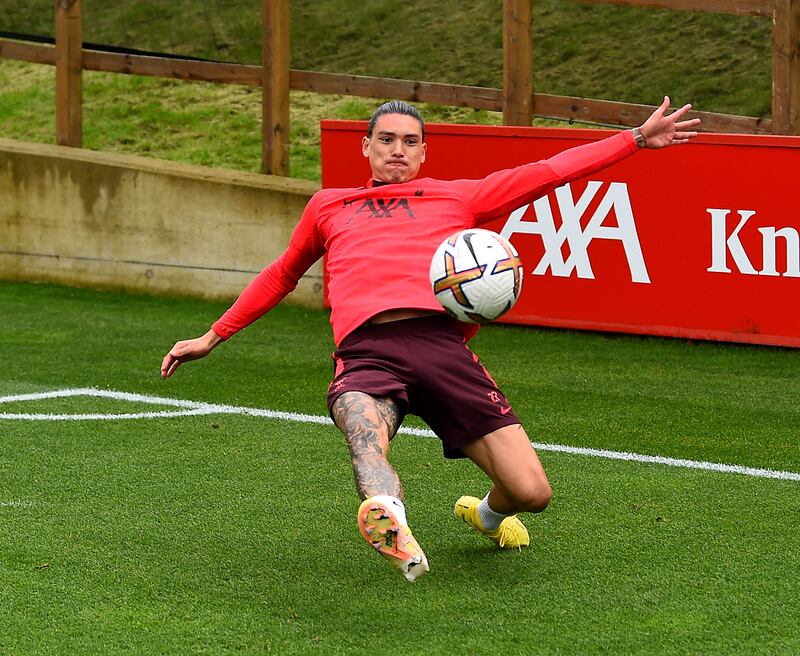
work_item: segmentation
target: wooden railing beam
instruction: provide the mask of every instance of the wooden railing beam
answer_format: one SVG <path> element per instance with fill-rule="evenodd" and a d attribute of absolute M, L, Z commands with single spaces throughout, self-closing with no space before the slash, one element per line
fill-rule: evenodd
<path fill-rule="evenodd" d="M 210 62 L 104 52 L 84 50 L 83 65 L 86 70 L 160 77 L 166 78 L 221 83 L 232 83 L 260 87 L 262 83 L 262 68 L 258 66 Z"/>
<path fill-rule="evenodd" d="M 76 147 L 82 147 L 82 47 L 81 0 L 56 0 L 56 37 L 55 54 L 56 76 L 56 144 Z"/>
<path fill-rule="evenodd" d="M 772 109 L 775 134 L 800 135 L 800 0 L 775 0 L 773 23 L 773 65 L 772 72 L 773 86 Z"/>
<path fill-rule="evenodd" d="M 773 0 L 578 0 L 583 3 L 600 4 L 612 4 L 625 5 L 637 7 L 689 11 L 700 11 L 711 13 L 772 17 Z"/>
<path fill-rule="evenodd" d="M 263 133 L 262 162 L 262 171 L 269 174 L 288 176 L 290 171 L 289 162 L 289 127 L 290 109 L 289 105 L 290 77 L 290 13 L 289 0 L 262 0 L 262 129 Z"/>
<path fill-rule="evenodd" d="M 533 0 L 503 0 L 503 55 L 504 61 L 503 72 L 503 124 L 508 125 L 530 125 L 533 117 L 531 100 L 533 92 L 532 75 L 532 8 Z"/>
<path fill-rule="evenodd" d="M 28 43 L 4 39 L 0 39 L 0 58 L 3 58 L 40 64 L 56 65 L 56 53 L 55 46 Z"/>
<path fill-rule="evenodd" d="M 599 124 L 609 126 L 634 127 L 642 124 L 657 107 L 648 105 L 543 94 L 535 94 L 533 106 L 535 115 L 540 117 Z M 691 116 L 701 118 L 703 131 L 754 134 L 769 134 L 772 130 L 772 122 L 767 119 L 710 112 L 692 112 Z"/>
<path fill-rule="evenodd" d="M 322 72 L 291 70 L 290 85 L 292 89 L 311 92 L 374 98 L 379 99 L 390 98 L 420 103 L 432 103 L 496 111 L 503 111 L 503 92 L 498 89 L 407 80 L 382 78 Z"/>

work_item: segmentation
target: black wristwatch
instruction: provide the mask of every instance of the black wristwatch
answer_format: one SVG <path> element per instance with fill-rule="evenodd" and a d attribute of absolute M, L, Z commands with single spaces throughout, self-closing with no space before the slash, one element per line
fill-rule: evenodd
<path fill-rule="evenodd" d="M 640 127 L 636 127 L 631 130 L 633 134 L 633 136 L 638 148 L 642 148 L 646 147 L 646 139 L 642 132 Z"/>

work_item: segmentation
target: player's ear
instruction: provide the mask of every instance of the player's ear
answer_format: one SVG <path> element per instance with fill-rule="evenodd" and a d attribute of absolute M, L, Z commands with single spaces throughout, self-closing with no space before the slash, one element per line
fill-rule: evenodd
<path fill-rule="evenodd" d="M 427 148 L 427 144 L 428 143 L 424 142 L 421 145 L 421 163 L 424 163 L 426 158 Z"/>
<path fill-rule="evenodd" d="M 362 154 L 365 158 L 369 156 L 369 139 L 366 135 L 362 139 Z"/>

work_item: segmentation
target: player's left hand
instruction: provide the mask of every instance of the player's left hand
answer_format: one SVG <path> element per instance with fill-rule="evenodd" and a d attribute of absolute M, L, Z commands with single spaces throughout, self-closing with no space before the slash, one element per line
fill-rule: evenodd
<path fill-rule="evenodd" d="M 692 109 L 692 104 L 687 104 L 666 116 L 666 112 L 670 106 L 670 97 L 665 96 L 664 101 L 643 124 L 640 129 L 646 141 L 646 148 L 661 148 L 672 145 L 685 144 L 698 135 L 698 132 L 691 129 L 699 125 L 701 121 L 697 118 L 681 120 Z"/>

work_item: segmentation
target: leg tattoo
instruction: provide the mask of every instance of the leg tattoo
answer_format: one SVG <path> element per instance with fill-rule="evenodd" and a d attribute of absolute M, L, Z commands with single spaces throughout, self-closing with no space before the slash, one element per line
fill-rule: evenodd
<path fill-rule="evenodd" d="M 343 433 L 350 452 L 357 490 L 362 500 L 375 495 L 390 495 L 402 499 L 403 492 L 399 477 L 387 459 L 389 442 L 394 436 L 399 426 L 400 418 L 396 403 L 388 397 L 375 398 L 367 394 L 359 392 L 345 392 L 335 402 L 332 409 L 333 420 Z"/>

